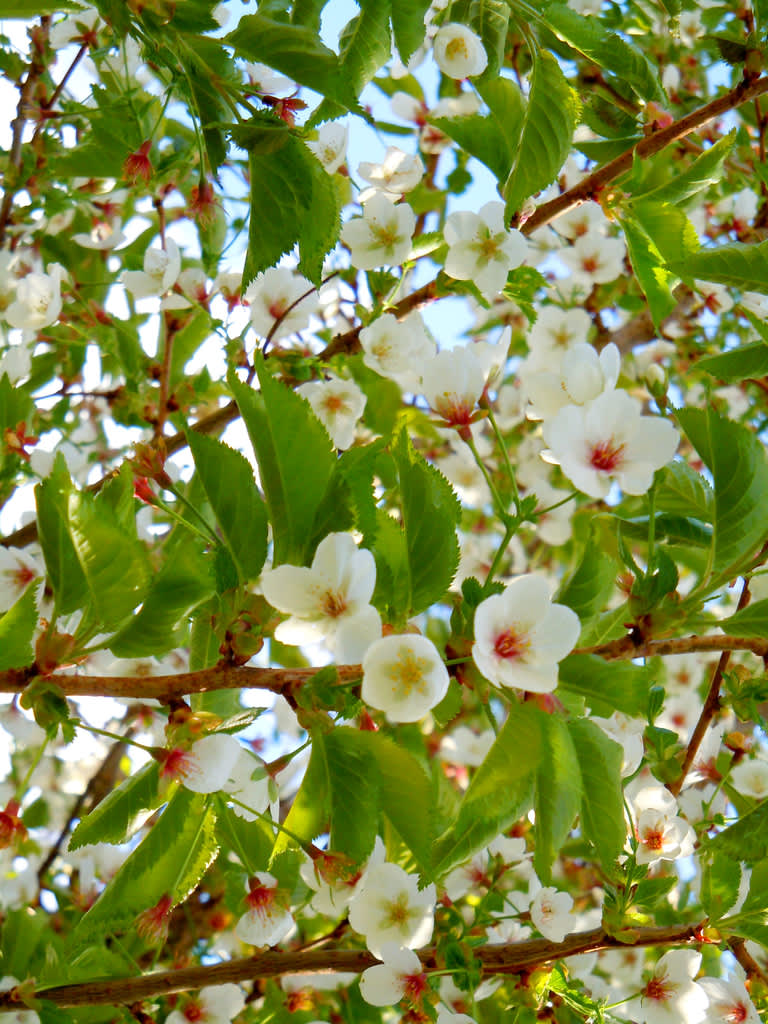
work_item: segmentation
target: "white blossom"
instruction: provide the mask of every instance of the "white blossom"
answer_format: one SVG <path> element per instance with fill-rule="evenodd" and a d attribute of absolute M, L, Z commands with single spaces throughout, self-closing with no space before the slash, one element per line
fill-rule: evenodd
<path fill-rule="evenodd" d="M 553 942 L 562 942 L 566 935 L 574 929 L 574 920 L 570 913 L 573 907 L 573 900 L 567 893 L 559 891 L 552 887 L 542 887 L 536 891 L 531 901 L 529 910 L 533 924 L 543 936 Z"/>
<path fill-rule="evenodd" d="M 449 682 L 448 672 L 434 644 L 426 637 L 410 634 L 385 636 L 377 640 L 368 648 L 362 661 L 363 673 L 361 696 L 364 702 L 385 713 L 390 722 L 417 722 L 445 696 Z"/>
<path fill-rule="evenodd" d="M 364 410 L 367 400 L 365 395 L 354 381 L 329 375 L 328 379 L 307 382 L 296 389 L 297 393 L 306 398 L 317 417 L 326 428 L 335 448 L 344 450 L 350 447 L 354 441 L 356 425 Z"/>
<path fill-rule="evenodd" d="M 16 283 L 16 297 L 5 310 L 4 317 L 11 327 L 34 331 L 53 324 L 58 318 L 62 308 L 61 283 L 64 267 L 56 263 L 48 265 L 48 274 L 31 272 Z"/>
<path fill-rule="evenodd" d="M 620 354 L 615 344 L 610 343 L 599 353 L 589 344 L 581 342 L 567 349 L 561 359 L 559 372 L 544 370 L 529 372 L 522 371 L 524 386 L 531 404 L 527 414 L 529 419 L 544 419 L 553 417 L 566 404 L 582 406 L 593 400 L 605 391 L 614 389 L 620 373 Z"/>
<path fill-rule="evenodd" d="M 462 79 L 479 75 L 486 69 L 488 62 L 487 54 L 480 38 L 468 27 L 459 23 L 445 23 L 438 31 L 433 41 L 433 51 L 435 59 L 442 72 L 451 78 Z"/>
<path fill-rule="evenodd" d="M 384 863 L 374 867 L 367 873 L 364 884 L 352 900 L 349 910 L 349 920 L 352 927 L 364 936 L 369 950 L 380 959 L 383 945 L 390 943 L 415 950 L 427 944 L 433 933 L 436 892 L 434 883 L 420 890 L 417 878 L 393 863 Z"/>
<path fill-rule="evenodd" d="M 377 192 L 364 204 L 362 216 L 351 219 L 342 226 L 341 240 L 350 250 L 352 264 L 359 269 L 367 270 L 386 265 L 395 266 L 405 262 L 411 250 L 411 240 L 416 224 L 415 214 L 407 203 L 395 204 L 382 193 Z"/>
<path fill-rule="evenodd" d="M 246 900 L 248 910 L 239 920 L 234 930 L 237 937 L 242 941 L 258 947 L 274 946 L 287 936 L 294 926 L 293 917 L 285 905 L 286 894 L 281 892 L 276 878 L 267 872 L 258 872 L 248 881 Z"/>
<path fill-rule="evenodd" d="M 548 583 L 542 574 L 526 574 L 513 579 L 502 594 L 495 594 L 481 602 L 475 613 L 475 642 L 472 649 L 472 657 L 480 671 L 493 683 L 539 693 L 552 692 L 557 684 L 558 664 L 575 646 L 580 630 L 579 618 L 571 609 L 551 601 Z"/>
<path fill-rule="evenodd" d="M 245 996 L 238 984 L 226 983 L 221 985 L 207 987 L 200 990 L 197 996 L 185 998 L 181 1009 L 175 1009 L 166 1017 L 165 1024 L 189 1024 L 193 1022 L 201 1024 L 229 1024 L 245 1007 Z"/>
<path fill-rule="evenodd" d="M 627 1008 L 637 1013 L 646 1024 L 700 1024 L 706 1019 L 708 1000 L 705 990 L 693 980 L 701 964 L 701 953 L 691 949 L 673 949 L 664 954 L 655 965 L 652 976 L 645 985 L 638 999 L 630 1002 Z"/>
<path fill-rule="evenodd" d="M 142 298 L 162 295 L 174 285 L 181 271 L 181 255 L 178 247 L 172 238 L 166 238 L 164 248 L 150 247 L 145 252 L 142 271 L 122 271 L 121 280 L 127 289 L 133 293 L 136 298 Z"/>
<path fill-rule="evenodd" d="M 333 643 L 338 661 L 353 663 L 359 662 L 365 650 L 381 633 L 381 622 L 378 612 L 369 603 L 374 589 L 376 577 L 375 562 L 370 551 L 358 548 L 349 534 L 331 533 L 318 544 L 311 568 L 285 565 L 264 572 L 261 578 L 262 592 L 271 605 L 292 617 L 276 627 L 275 636 L 278 641 L 288 644 L 301 644 L 325 640 Z"/>
<path fill-rule="evenodd" d="M 413 950 L 392 944 L 384 944 L 381 955 L 384 962 L 369 968 L 362 973 L 359 984 L 361 994 L 368 1004 L 379 1006 L 391 1006 L 397 1004 L 404 996 L 416 1001 L 427 988 L 426 978 L 420 959 Z"/>
<path fill-rule="evenodd" d="M 454 427 L 468 427 L 472 421 L 478 401 L 486 387 L 482 367 L 473 352 L 473 345 L 444 350 L 427 362 L 422 371 L 422 391 L 433 411 L 443 418 L 448 425 Z"/>
<path fill-rule="evenodd" d="M 326 122 L 318 127 L 318 139 L 307 141 L 306 145 L 312 151 L 329 174 L 333 174 L 345 163 L 348 141 L 349 127 L 348 121 Z"/>
<path fill-rule="evenodd" d="M 742 760 L 733 768 L 730 775 L 730 781 L 739 792 L 751 797 L 761 800 L 768 796 L 768 762 L 761 759 Z"/>
<path fill-rule="evenodd" d="M 705 977 L 699 979 L 697 983 L 705 992 L 709 1000 L 709 1005 L 706 1018 L 707 1024 L 760 1024 L 761 1020 L 742 980 L 735 978 L 728 979 L 722 978 Z"/>
<path fill-rule="evenodd" d="M 592 325 L 591 318 L 585 310 L 579 308 L 569 309 L 562 309 L 556 306 L 547 306 L 540 311 L 536 322 L 529 331 L 527 339 L 529 355 L 525 365 L 531 370 L 550 370 L 559 365 L 565 351 L 578 343 L 585 342 Z"/>
<path fill-rule="evenodd" d="M 365 202 L 376 192 L 380 192 L 395 200 L 416 187 L 424 176 L 424 166 L 418 155 L 407 153 L 395 146 L 389 146 L 383 160 L 380 164 L 366 161 L 358 164 L 358 174 L 371 185 L 372 189 L 361 192 L 360 201 Z"/>
<path fill-rule="evenodd" d="M 267 270 L 255 278 L 248 287 L 242 299 L 249 305 L 249 313 L 252 326 L 259 336 L 266 337 L 271 334 L 272 341 L 276 341 L 303 330 L 309 325 L 309 319 L 316 307 L 313 285 L 304 277 L 286 267 L 276 267 Z"/>
<path fill-rule="evenodd" d="M 186 788 L 194 792 L 207 794 L 220 791 L 226 784 L 242 749 L 240 744 L 235 737 L 226 733 L 212 733 L 195 742 L 186 752 L 177 748 L 169 752 L 163 764 L 162 772 L 164 776 L 179 779 Z"/>
<path fill-rule="evenodd" d="M 576 280 L 590 288 L 594 285 L 613 281 L 623 272 L 626 247 L 622 238 L 608 237 L 598 233 L 591 232 L 576 238 L 571 246 L 558 251 L 558 256 L 572 272 Z"/>
<path fill-rule="evenodd" d="M 661 860 L 676 860 L 693 852 L 695 838 L 695 833 L 689 824 L 677 815 L 678 807 L 675 797 L 664 787 L 651 785 L 643 788 L 635 796 L 633 800 L 635 816 L 635 830 L 637 841 L 636 860 L 638 864 L 648 864 Z"/>
<path fill-rule="evenodd" d="M 415 312 L 400 322 L 393 314 L 387 313 L 378 317 L 370 324 L 361 330 L 359 335 L 365 365 L 381 375 L 395 381 L 404 391 L 418 391 L 420 378 L 419 371 L 436 353 L 436 345 L 427 333 L 420 315 Z"/>
<path fill-rule="evenodd" d="M 527 255 L 528 246 L 524 236 L 517 229 L 507 230 L 504 218 L 504 203 L 493 201 L 485 204 L 477 214 L 470 211 L 457 211 L 448 216 L 444 229 L 444 236 L 449 248 L 445 263 L 445 273 L 458 280 L 472 280 L 482 294 L 490 297 L 501 291 L 506 283 L 509 271 L 523 263 Z"/>

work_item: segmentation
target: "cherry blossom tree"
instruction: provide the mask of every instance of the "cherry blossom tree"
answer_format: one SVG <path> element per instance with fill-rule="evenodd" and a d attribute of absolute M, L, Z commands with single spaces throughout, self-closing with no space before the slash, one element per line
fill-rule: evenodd
<path fill-rule="evenodd" d="M 25 1023 L 389 1024 L 757 1022 L 768 1015 L 768 518 L 768 107 L 768 4 L 709 0 L 356 0 L 0 0 L 0 93 L 7 116 L 0 173 L 0 1010 Z"/>

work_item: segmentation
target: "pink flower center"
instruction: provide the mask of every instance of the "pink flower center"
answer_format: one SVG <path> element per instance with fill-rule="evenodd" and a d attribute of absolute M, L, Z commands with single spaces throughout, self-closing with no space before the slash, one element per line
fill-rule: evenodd
<path fill-rule="evenodd" d="M 427 982 L 425 973 L 422 972 L 418 974 L 406 976 L 405 981 L 404 994 L 412 1003 L 418 1003 L 427 989 Z"/>
<path fill-rule="evenodd" d="M 184 1017 L 193 1024 L 201 1020 L 204 1016 L 203 1010 L 199 1003 L 192 1001 L 184 1008 L 183 1013 Z"/>
<path fill-rule="evenodd" d="M 667 1000 L 672 992 L 672 988 L 668 983 L 666 975 L 651 978 L 647 984 L 643 993 L 645 998 L 659 1002 L 663 1002 Z"/>
<path fill-rule="evenodd" d="M 642 842 L 649 850 L 660 851 L 663 847 L 663 834 L 660 830 L 647 829 L 643 836 Z"/>
<path fill-rule="evenodd" d="M 742 1022 L 746 1021 L 748 1016 L 748 1011 L 744 1003 L 739 1002 L 729 1009 L 724 1019 L 728 1024 L 742 1024 Z"/>
<path fill-rule="evenodd" d="M 510 628 L 496 636 L 494 644 L 494 651 L 497 656 L 506 660 L 513 660 L 521 657 L 525 652 L 528 646 L 527 638 L 523 635 L 522 636 Z"/>
<path fill-rule="evenodd" d="M 474 407 L 474 400 L 470 403 L 456 394 L 443 396 L 435 406 L 435 410 L 446 422 L 450 427 L 469 426 L 472 421 L 472 415 Z"/>
<path fill-rule="evenodd" d="M 166 756 L 161 769 L 161 776 L 167 778 L 185 778 L 192 766 L 188 751 L 178 748 L 173 748 Z"/>
<path fill-rule="evenodd" d="M 589 458 L 590 465 L 598 471 L 611 472 L 623 462 L 624 444 L 617 445 L 612 438 L 607 441 L 602 441 L 592 446 Z"/>

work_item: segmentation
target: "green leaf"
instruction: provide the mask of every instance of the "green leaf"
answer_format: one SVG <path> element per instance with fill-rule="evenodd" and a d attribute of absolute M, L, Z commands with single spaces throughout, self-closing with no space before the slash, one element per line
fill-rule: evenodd
<path fill-rule="evenodd" d="M 537 55 L 533 67 L 530 92 L 516 159 L 504 186 L 507 216 L 511 216 L 518 212 L 525 200 L 550 184 L 557 176 L 570 151 L 574 131 L 577 124 L 580 106 L 577 95 L 568 83 L 557 61 L 551 54 L 545 52 Z"/>
<path fill-rule="evenodd" d="M 768 854 L 768 801 L 763 801 L 751 811 L 741 816 L 738 821 L 715 836 L 705 844 L 705 850 L 751 864 L 764 860 Z"/>
<path fill-rule="evenodd" d="M 32 582 L 10 608 L 0 619 L 0 670 L 19 668 L 32 664 L 34 656 L 32 643 L 38 619 L 37 596 L 38 586 L 37 582 Z"/>
<path fill-rule="evenodd" d="M 712 924 L 721 919 L 736 902 L 742 877 L 742 870 L 739 862 L 722 854 L 702 858 L 701 902 Z M 765 895 L 765 880 L 763 880 L 763 892 Z"/>
<path fill-rule="evenodd" d="M 768 239 L 758 244 L 734 243 L 711 248 L 703 248 L 687 257 L 679 263 L 669 264 L 671 269 L 685 279 L 696 279 L 729 285 L 745 290 L 757 291 L 762 294 L 768 293 Z"/>
<path fill-rule="evenodd" d="M 316 731 L 312 736 L 312 742 L 310 758 L 303 778 L 284 823 L 286 830 L 279 832 L 275 841 L 270 860 L 270 866 L 282 854 L 298 845 L 294 837 L 308 843 L 321 834 L 327 827 L 330 804 L 330 798 L 328 773 L 324 748 L 325 735 Z"/>
<path fill-rule="evenodd" d="M 768 598 L 750 604 L 742 610 L 723 620 L 718 620 L 718 626 L 728 635 L 739 637 L 745 637 L 768 638 Z"/>
<path fill-rule="evenodd" d="M 724 164 L 731 152 L 736 141 L 737 129 L 734 128 L 694 160 L 686 170 L 675 174 L 670 180 L 634 197 L 632 198 L 664 203 L 683 204 L 709 187 L 722 181 Z"/>
<path fill-rule="evenodd" d="M 70 938 L 71 948 L 75 950 L 97 938 L 103 940 L 109 935 L 131 929 L 141 913 L 154 907 L 163 896 L 170 896 L 173 905 L 182 902 L 197 885 L 217 854 L 218 848 L 215 836 L 215 812 L 209 797 L 180 788 L 142 842 L 133 850 L 96 901 L 76 926 Z"/>
<path fill-rule="evenodd" d="M 4 918 L 0 935 L 0 947 L 2 968 L 4 972 L 20 980 L 32 976 L 35 972 L 32 966 L 36 953 L 41 944 L 46 945 L 50 938 L 50 916 L 43 910 L 34 911 L 29 907 L 25 906 L 20 908 L 4 910 Z"/>
<path fill-rule="evenodd" d="M 399 491 L 402 504 L 402 521 L 406 544 L 410 581 L 410 614 L 418 614 L 443 597 L 455 574 L 459 561 L 459 547 L 456 530 L 461 514 L 461 506 L 449 482 L 414 449 L 409 440 L 407 432 L 404 428 L 393 450 L 399 482 Z"/>
<path fill-rule="evenodd" d="M 714 493 L 707 480 L 683 461 L 673 461 L 663 468 L 657 478 L 655 496 L 655 507 L 662 512 L 691 516 L 711 523 L 715 515 L 714 503 Z"/>
<path fill-rule="evenodd" d="M 484 761 L 476 770 L 460 805 L 457 819 L 435 843 L 433 858 L 433 876 L 439 878 L 469 858 L 516 821 L 532 806 L 534 779 L 542 760 L 543 748 L 541 716 L 531 704 L 511 704 L 507 718 Z"/>
<path fill-rule="evenodd" d="M 747 428 L 721 417 L 711 410 L 682 409 L 676 414 L 680 425 L 712 474 L 714 480 L 715 508 L 713 517 L 714 543 L 713 572 L 723 579 L 730 579 L 738 568 L 748 563 L 768 534 L 765 518 L 765 496 L 768 491 L 768 462 L 762 442 Z"/>
<path fill-rule="evenodd" d="M 159 765 L 153 759 L 110 792 L 89 814 L 82 818 L 70 837 L 68 849 L 74 850 L 84 846 L 101 842 L 112 844 L 124 843 L 134 833 L 136 820 L 142 812 L 155 807 L 158 799 Z"/>
<path fill-rule="evenodd" d="M 306 163 L 311 181 L 311 205 L 310 215 L 304 217 L 299 242 L 299 252 L 300 256 L 298 268 L 310 281 L 319 286 L 321 280 L 324 258 L 333 249 L 339 236 L 341 222 L 340 213 L 340 196 L 333 179 L 310 151 L 310 158 Z"/>
<path fill-rule="evenodd" d="M 275 838 L 271 826 L 263 819 L 248 821 L 227 806 L 223 793 L 217 800 L 217 834 L 222 844 L 229 847 L 239 858 L 246 872 L 250 875 L 267 870 Z"/>
<path fill-rule="evenodd" d="M 252 468 L 247 459 L 239 452 L 215 439 L 191 430 L 185 435 L 195 462 L 195 467 L 227 548 L 237 568 L 240 580 L 245 583 L 257 579 L 264 564 L 267 551 L 267 509 L 256 485 Z"/>
<path fill-rule="evenodd" d="M 241 18 L 236 29 L 225 37 L 225 42 L 234 47 L 236 53 L 246 59 L 261 62 L 348 109 L 354 109 L 358 106 L 354 83 L 344 73 L 337 55 L 323 44 L 313 28 L 273 20 L 260 14 L 252 14 Z"/>
<path fill-rule="evenodd" d="M 534 836 L 535 840 L 534 867 L 538 876 L 545 885 L 550 883 L 552 866 L 573 825 L 581 805 L 583 790 L 579 761 L 574 743 L 565 721 L 560 715 L 538 712 L 542 744 L 536 772 Z"/>
<path fill-rule="evenodd" d="M 493 81 L 497 78 L 499 71 L 504 64 L 510 9 L 506 0 L 470 0 L 467 17 L 457 15 L 455 6 L 451 12 L 453 20 L 463 21 L 480 37 L 488 59 L 488 65 L 482 80 Z"/>
<path fill-rule="evenodd" d="M 404 533 L 399 524 L 383 508 L 378 508 L 375 515 L 376 525 L 373 533 L 364 535 L 364 545 L 373 553 L 376 564 L 376 585 L 372 600 L 373 604 L 392 619 L 400 618 L 411 606 L 411 592 L 409 562 Z"/>
<path fill-rule="evenodd" d="M 149 586 L 151 573 L 146 551 L 143 544 L 120 526 L 116 513 L 107 505 L 95 501 L 90 493 L 71 491 L 69 495 L 69 533 L 88 588 L 94 615 L 104 630 L 111 630 L 121 625 L 143 599 Z"/>
<path fill-rule="evenodd" d="M 14 387 L 5 373 L 0 378 L 0 432 L 10 429 L 15 429 L 19 423 L 27 423 L 33 411 L 33 405 L 28 391 L 23 387 Z"/>
<path fill-rule="evenodd" d="M 666 268 L 664 260 L 652 236 L 647 233 L 635 219 L 627 217 L 621 220 L 631 265 L 647 301 L 655 327 L 659 329 L 663 321 L 678 306 L 672 290 L 679 282 L 679 278 Z"/>
<path fill-rule="evenodd" d="M 576 612 L 583 624 L 604 609 L 610 596 L 614 590 L 618 567 L 617 563 L 607 555 L 602 545 L 596 539 L 593 530 L 579 564 L 573 573 L 563 584 L 556 597 L 557 602 L 566 605 Z"/>
<path fill-rule="evenodd" d="M 83 9 L 83 5 L 72 0 L 5 0 L 0 3 L 0 18 L 7 19 L 18 19 L 31 20 L 41 15 L 54 14 L 61 12 L 71 12 L 75 15 Z"/>
<path fill-rule="evenodd" d="M 597 850 L 602 867 L 610 874 L 614 872 L 616 860 L 624 846 L 626 834 L 621 773 L 623 755 L 622 748 L 591 721 L 582 718 L 570 720 L 568 726 L 579 764 L 583 786 L 581 805 L 581 829 L 585 837 L 591 841 Z"/>
<path fill-rule="evenodd" d="M 379 780 L 378 763 L 367 742 L 367 734 L 348 727 L 336 727 L 326 736 L 321 748 L 324 752 L 330 798 L 330 848 L 345 853 L 357 864 L 364 862 L 371 853 L 378 830 Z"/>
<path fill-rule="evenodd" d="M 676 274 L 684 278 L 691 275 L 677 270 L 677 266 L 686 266 L 688 259 L 695 256 L 699 243 L 695 228 L 682 209 L 666 203 L 641 199 L 626 204 L 629 212 L 652 241 L 662 258 Z"/>
<path fill-rule="evenodd" d="M 180 627 L 185 629 L 191 612 L 214 593 L 214 583 L 209 560 L 194 543 L 179 545 L 170 553 L 153 579 L 139 611 L 110 641 L 109 648 L 116 656 L 126 658 L 153 656 L 157 657 L 185 643 L 186 636 Z M 215 650 L 218 657 L 218 641 Z"/>
<path fill-rule="evenodd" d="M 741 346 L 725 351 L 717 355 L 707 356 L 697 361 L 696 365 L 698 369 L 702 369 L 716 378 L 729 383 L 741 381 L 750 378 L 761 378 L 768 375 L 768 344 L 761 341 L 755 343 Z"/>
<path fill-rule="evenodd" d="M 363 89 L 374 77 L 376 73 L 391 57 L 391 42 L 389 25 L 391 5 L 391 0 L 357 0 L 361 11 L 349 21 L 340 34 L 339 43 L 338 73 L 351 89 L 355 97 L 359 96 Z M 311 118 L 311 124 L 338 116 L 341 112 L 336 104 L 326 99 Z"/>
<path fill-rule="evenodd" d="M 477 88 L 489 109 L 488 115 L 475 114 L 452 118 L 433 118 L 430 122 L 455 141 L 472 156 L 484 163 L 494 174 L 500 182 L 505 182 L 517 154 L 525 113 L 524 103 L 520 89 L 514 82 L 506 78 L 497 78 L 487 83 L 479 84 Z"/>
<path fill-rule="evenodd" d="M 68 502 L 72 487 L 65 459 L 59 452 L 55 458 L 53 469 L 48 477 L 35 488 L 38 535 L 58 611 L 65 615 L 83 606 L 87 596 L 88 586 L 69 532 L 68 523 Z"/>
<path fill-rule="evenodd" d="M 273 533 L 275 566 L 287 562 L 297 565 L 305 564 L 308 546 L 318 506 L 326 492 L 337 462 L 328 433 L 313 412 L 307 401 L 270 375 L 261 357 L 257 355 L 255 362 L 261 389 L 259 394 L 233 377 L 230 381 L 234 395 L 254 447 Z"/>
<path fill-rule="evenodd" d="M 648 668 L 625 662 L 607 662 L 596 655 L 575 654 L 569 656 L 560 663 L 559 676 L 559 689 L 584 697 L 591 710 L 600 716 L 608 717 L 617 710 L 631 716 L 645 716 L 652 676 Z M 628 613 L 625 608 L 623 618 Z"/>
<path fill-rule="evenodd" d="M 395 43 L 402 63 L 406 66 L 410 58 L 424 41 L 426 27 L 425 15 L 430 6 L 430 0 L 391 0 L 391 19 Z"/>
<path fill-rule="evenodd" d="M 219 39 L 187 33 L 173 33 L 168 41 L 176 58 L 184 69 L 192 106 L 197 116 L 211 173 L 215 178 L 227 155 L 227 145 L 221 125 L 231 117 L 229 109 L 222 99 L 223 86 L 228 79 L 230 86 L 236 82 L 234 65 Z"/>

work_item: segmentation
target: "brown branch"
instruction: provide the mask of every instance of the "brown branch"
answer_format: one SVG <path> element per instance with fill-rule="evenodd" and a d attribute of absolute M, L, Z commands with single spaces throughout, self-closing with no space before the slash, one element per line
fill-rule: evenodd
<path fill-rule="evenodd" d="M 573 654 L 595 654 L 609 661 L 688 653 L 712 653 L 742 651 L 748 651 L 760 657 L 768 657 L 768 640 L 761 638 L 739 637 L 726 635 L 692 636 L 635 642 L 629 634 L 618 639 L 594 646 L 574 649 Z"/>
<path fill-rule="evenodd" d="M 50 675 L 48 680 L 58 686 L 67 697 L 92 696 L 107 696 L 119 698 L 156 699 L 163 703 L 168 703 L 189 694 L 215 691 L 224 689 L 251 688 L 263 689 L 290 697 L 294 690 L 311 680 L 318 670 L 314 668 L 291 669 L 228 665 L 224 665 L 192 672 L 152 676 L 114 677 L 72 674 Z M 34 669 L 0 671 L 0 693 L 20 693 L 35 675 Z M 361 678 L 363 670 L 359 664 L 337 667 L 339 683 L 352 682 Z"/>
<path fill-rule="evenodd" d="M 35 992 L 33 996 L 63 1007 L 130 1004 L 154 997 L 211 986 L 295 973 L 360 972 L 380 962 L 368 950 L 312 950 L 299 952 L 271 950 L 251 957 L 208 966 L 199 966 L 153 973 L 138 977 L 104 980 L 59 986 Z M 484 946 L 475 951 L 485 974 L 518 974 L 548 962 L 583 953 L 615 948 L 692 944 L 699 942 L 702 924 L 664 927 L 649 927 L 634 929 L 632 941 L 623 942 L 599 928 L 588 932 L 572 934 L 560 943 L 539 939 L 510 944 Z M 426 970 L 438 968 L 437 949 L 431 948 L 418 953 Z M 12 991 L 0 994 L 0 1010 L 20 1008 Z"/>
<path fill-rule="evenodd" d="M 668 126 L 658 130 L 630 147 L 616 158 L 599 168 L 572 188 L 538 207 L 521 228 L 525 234 L 529 234 L 572 209 L 598 196 L 606 186 L 630 170 L 636 156 L 642 159 L 652 156 L 671 144 L 686 136 L 711 120 L 752 100 L 768 91 L 768 76 L 750 82 L 743 81 L 726 93 Z"/>

